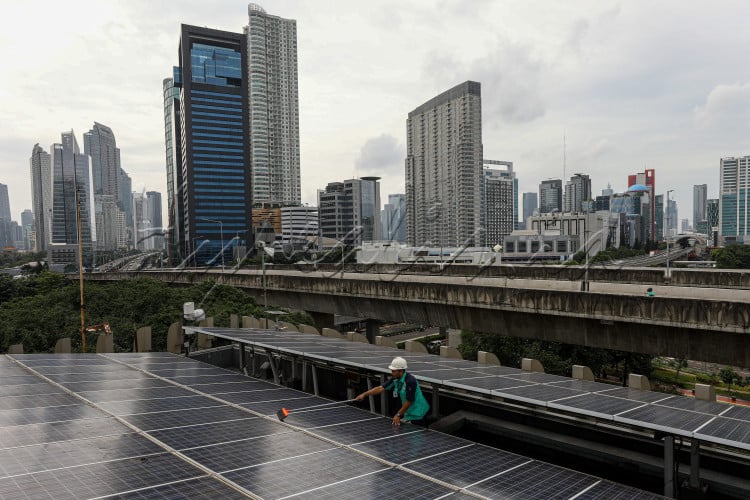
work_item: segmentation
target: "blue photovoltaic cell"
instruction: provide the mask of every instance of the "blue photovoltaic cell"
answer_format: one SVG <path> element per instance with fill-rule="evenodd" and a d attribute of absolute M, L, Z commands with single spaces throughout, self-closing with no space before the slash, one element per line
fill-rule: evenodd
<path fill-rule="evenodd" d="M 594 477 L 545 463 L 535 461 L 517 467 L 467 488 L 467 491 L 480 494 L 490 498 L 514 498 L 547 500 L 551 498 L 570 498 L 596 483 L 598 479 Z"/>
<path fill-rule="evenodd" d="M 486 446 L 474 445 L 416 461 L 406 465 L 407 468 L 439 479 L 461 487 L 465 487 L 487 479 L 509 469 L 530 461 L 530 459 L 519 455 Z"/>
<path fill-rule="evenodd" d="M 359 450 L 386 461 L 398 464 L 402 464 L 472 444 L 468 441 L 441 433 L 430 431 L 423 431 L 410 433 L 384 439 L 372 441 L 352 446 L 353 449 Z"/>
<path fill-rule="evenodd" d="M 174 411 L 146 414 L 131 415 L 122 417 L 125 420 L 143 430 L 152 430 L 179 427 L 207 423 L 218 423 L 229 420 L 236 420 L 251 417 L 250 413 L 236 408 L 223 406 L 216 407 Z"/>
<path fill-rule="evenodd" d="M 340 449 L 329 450 L 240 470 L 224 474 L 227 478 L 263 498 L 277 498 L 313 490 L 386 468 L 386 466 L 348 450 Z M 384 496 L 398 498 L 414 498 L 394 495 L 393 484 L 384 483 L 388 491 Z M 381 497 L 384 492 L 381 488 Z M 316 498 L 325 498 L 324 495 Z"/>
<path fill-rule="evenodd" d="M 247 499 L 246 495 L 222 483 L 217 479 L 206 477 L 188 480 L 116 495 L 106 498 L 114 500 L 175 500 L 180 499 L 203 500 L 232 500 Z"/>
<path fill-rule="evenodd" d="M 78 404 L 76 405 L 41 408 L 34 408 L 18 410 L 10 410 L 0 411 L 0 427 L 14 426 L 41 423 L 81 419 L 101 418 L 106 415 L 99 410 L 94 409 L 88 406 Z"/>
<path fill-rule="evenodd" d="M 596 393 L 586 393 L 570 398 L 550 403 L 550 407 L 559 408 L 572 411 L 576 410 L 583 411 L 587 413 L 608 418 L 644 405 L 645 403 L 626 399 L 606 396 Z"/>
<path fill-rule="evenodd" d="M 216 424 L 201 424 L 162 430 L 152 431 L 149 434 L 160 441 L 175 449 L 180 450 L 205 446 L 280 433 L 291 432 L 289 427 L 282 426 L 269 420 L 258 417 L 252 417 L 243 420 L 227 421 Z"/>
<path fill-rule="evenodd" d="M 186 456 L 217 472 L 223 472 L 281 460 L 333 448 L 335 445 L 299 432 L 291 432 L 254 438 L 222 444 L 190 449 L 183 451 Z"/>
<path fill-rule="evenodd" d="M 133 457 L 162 453 L 163 449 L 147 439 L 135 433 L 117 435 L 51 443 L 0 450 L 0 477 L 5 477 L 76 466 L 94 462 L 101 462 Z"/>
<path fill-rule="evenodd" d="M 397 469 L 386 469 L 375 473 L 358 476 L 354 478 L 300 494 L 294 498 L 317 500 L 366 499 L 385 498 L 419 500 L 433 500 L 450 494 L 452 490 L 442 485 Z M 452 500 L 454 496 L 447 497 Z"/>
<path fill-rule="evenodd" d="M 654 405 L 648 405 L 627 412 L 615 417 L 615 420 L 632 421 L 644 426 L 659 429 L 666 430 L 680 434 L 689 436 L 691 432 L 700 427 L 714 417 L 710 415 Z"/>
<path fill-rule="evenodd" d="M 59 470 L 54 470 L 0 479 L 0 492 L 7 498 L 15 498 L 54 499 L 52 500 L 90 498 L 143 488 L 196 477 L 203 475 L 198 469 L 172 455 L 164 454 L 91 464 Z"/>
<path fill-rule="evenodd" d="M 699 438 L 713 437 L 724 440 L 727 443 L 736 444 L 745 449 L 750 449 L 750 422 L 736 419 L 721 417 L 717 417 L 695 432 Z"/>
<path fill-rule="evenodd" d="M 132 432 L 126 426 L 118 422 L 113 418 L 98 418 L 85 420 L 73 420 L 60 422 L 31 424 L 20 427 L 0 427 L 0 448 L 8 447 L 27 446 L 38 444 L 77 439 L 84 437 L 95 437 Z"/>
<path fill-rule="evenodd" d="M 369 420 L 340 424 L 324 427 L 317 427 L 309 429 L 309 432 L 335 441 L 342 444 L 347 445 L 391 437 L 412 432 L 422 431 L 424 428 L 414 425 L 407 425 L 393 426 L 390 419 L 374 416 L 373 414 Z"/>

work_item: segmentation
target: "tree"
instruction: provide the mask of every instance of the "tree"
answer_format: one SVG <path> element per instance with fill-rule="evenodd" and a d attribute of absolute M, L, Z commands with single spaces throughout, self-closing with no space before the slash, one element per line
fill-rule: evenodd
<path fill-rule="evenodd" d="M 687 360 L 685 357 L 675 358 L 672 362 L 672 366 L 676 369 L 675 378 L 675 382 L 678 382 L 681 369 L 686 368 L 688 365 Z"/>
<path fill-rule="evenodd" d="M 750 269 L 750 246 L 739 244 L 732 244 L 720 249 L 713 250 L 711 256 L 716 262 L 716 267 L 726 269 Z"/>
<path fill-rule="evenodd" d="M 739 382 L 740 378 L 739 374 L 730 366 L 726 366 L 720 370 L 719 374 L 719 378 L 728 386 L 728 391 L 731 397 L 731 389 L 732 383 L 736 381 Z"/>

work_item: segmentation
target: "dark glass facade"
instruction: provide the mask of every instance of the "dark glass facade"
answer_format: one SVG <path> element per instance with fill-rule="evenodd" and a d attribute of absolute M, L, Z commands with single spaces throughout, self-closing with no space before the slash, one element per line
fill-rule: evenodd
<path fill-rule="evenodd" d="M 246 44 L 245 35 L 183 25 L 180 47 L 180 66 L 175 73 L 174 86 L 180 87 L 178 111 L 172 115 L 175 122 L 179 122 L 179 137 L 181 168 L 181 181 L 175 197 L 182 198 L 178 208 L 182 213 L 176 218 L 182 225 L 180 248 L 183 258 L 187 258 L 190 265 L 222 264 L 222 248 L 226 264 L 232 260 L 232 248 L 237 245 L 247 245 L 252 234 L 250 166 L 247 142 L 248 132 L 248 97 L 246 80 L 243 70 L 246 66 Z"/>

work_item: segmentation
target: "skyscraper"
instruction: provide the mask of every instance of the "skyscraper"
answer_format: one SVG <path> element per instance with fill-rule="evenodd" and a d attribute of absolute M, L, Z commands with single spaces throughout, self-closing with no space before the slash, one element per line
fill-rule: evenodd
<path fill-rule="evenodd" d="M 172 193 L 173 199 L 178 199 L 176 220 L 182 227 L 178 234 L 180 255 L 174 259 L 183 259 L 199 250 L 190 261 L 199 265 L 220 263 L 222 252 L 227 263 L 232 258 L 232 245 L 243 244 L 252 240 L 252 206 L 250 145 L 246 139 L 250 136 L 249 119 L 250 114 L 247 63 L 247 36 L 240 34 L 186 25 L 182 25 L 179 52 L 180 67 L 175 68 L 172 85 L 181 89 L 179 102 L 172 101 L 172 114 L 168 115 L 165 108 L 165 118 L 171 119 L 175 132 L 180 137 L 179 152 L 180 165 L 174 164 L 174 170 L 180 169 L 178 186 L 172 178 L 167 182 L 180 190 Z M 225 240 L 222 235 L 233 235 L 233 239 Z M 176 152 L 175 144 L 171 143 L 172 155 Z M 169 98 L 165 94 L 165 107 Z M 170 94 L 174 91 L 168 89 L 165 93 Z"/>
<path fill-rule="evenodd" d="M 660 194 L 655 196 L 655 216 L 656 218 L 654 228 L 655 226 L 655 234 L 653 240 L 659 242 L 664 241 L 665 237 L 664 226 L 665 209 L 664 204 L 664 195 Z"/>
<path fill-rule="evenodd" d="M 89 266 L 92 256 L 92 241 L 95 241 L 95 227 L 92 216 L 93 212 L 90 159 L 87 155 L 81 154 L 73 130 L 62 133 L 61 143 L 52 145 L 52 175 L 53 179 L 52 202 L 51 245 L 62 245 L 60 255 L 65 255 L 61 259 L 51 258 L 52 262 L 56 263 L 60 261 L 71 262 L 71 251 L 63 246 L 75 245 L 79 244 L 77 211 L 80 207 L 80 225 L 84 264 Z"/>
<path fill-rule="evenodd" d="M 388 203 L 384 205 L 381 218 L 383 239 L 387 241 L 406 242 L 406 199 L 405 194 L 390 194 L 388 197 Z"/>
<path fill-rule="evenodd" d="M 8 190 L 8 185 L 0 183 L 0 220 L 4 220 L 11 221 L 11 215 Z"/>
<path fill-rule="evenodd" d="M 180 115 L 180 88 L 181 84 L 179 68 L 173 68 L 173 77 L 164 79 L 163 86 L 165 129 L 166 170 L 167 178 L 167 219 L 168 227 L 166 233 L 167 258 L 172 265 L 179 263 L 180 249 L 179 242 L 185 241 L 184 226 L 179 219 L 179 215 L 184 213 L 183 198 L 180 194 L 180 186 L 182 186 L 182 173 L 181 138 L 179 133 Z"/>
<path fill-rule="evenodd" d="M 157 250 L 162 250 L 164 247 L 164 233 L 162 211 L 162 197 L 160 192 L 152 191 L 145 192 L 148 203 L 148 211 L 147 216 L 151 223 L 152 232 L 150 237 L 154 240 L 153 244 L 153 248 Z"/>
<path fill-rule="evenodd" d="M 720 159 L 720 186 L 719 235 L 726 242 L 746 242 L 750 221 L 750 204 L 748 200 L 750 196 L 750 183 L 748 183 L 748 175 L 750 175 L 750 156 L 742 157 L 728 157 Z"/>
<path fill-rule="evenodd" d="M 107 251 L 116 250 L 123 236 L 117 233 L 121 230 L 118 226 L 118 210 L 122 211 L 123 204 L 119 199 L 120 193 L 119 186 L 120 174 L 120 151 L 117 147 L 114 134 L 110 128 L 95 121 L 93 128 L 88 132 L 84 134 L 84 154 L 90 156 L 91 160 L 92 181 L 97 232 L 97 249 Z"/>
<path fill-rule="evenodd" d="M 479 82 L 467 81 L 437 96 L 410 112 L 407 121 L 406 196 L 407 228 L 407 239 L 410 246 L 433 245 L 455 246 L 462 245 L 475 246 L 480 243 L 482 214 L 481 197 L 483 156 L 481 118 L 481 87 Z"/>
<path fill-rule="evenodd" d="M 549 179 L 541 182 L 539 188 L 539 210 L 540 214 L 549 213 L 555 211 L 559 212 L 562 211 L 562 181 L 559 179 Z"/>
<path fill-rule="evenodd" d="M 41 148 L 39 144 L 35 144 L 33 148 L 30 160 L 30 170 L 33 213 L 35 214 L 34 227 L 34 250 L 38 252 L 46 250 L 51 234 L 50 230 L 52 207 L 52 183 L 51 160 L 50 155 Z"/>
<path fill-rule="evenodd" d="M 694 185 L 693 192 L 693 229 L 697 228 L 706 218 L 707 188 L 706 183 L 701 185 Z"/>
<path fill-rule="evenodd" d="M 526 228 L 526 223 L 529 217 L 534 215 L 539 212 L 538 199 L 538 193 L 534 192 L 527 192 L 523 194 L 523 218 L 522 223 L 524 228 Z"/>
<path fill-rule="evenodd" d="M 359 245 L 365 241 L 376 241 L 381 239 L 380 203 L 380 194 L 379 177 L 364 177 L 360 179 L 349 179 L 342 182 L 333 182 L 328 184 L 325 189 L 318 192 L 319 222 L 321 236 L 343 242 L 347 245 Z"/>
<path fill-rule="evenodd" d="M 583 201 L 591 200 L 591 180 L 588 174 L 575 173 L 566 184 L 563 203 L 563 212 L 570 213 L 583 212 L 582 205 Z"/>
<path fill-rule="evenodd" d="M 517 217 L 517 186 L 518 182 L 515 176 L 512 162 L 483 160 L 483 189 L 482 193 L 483 225 L 484 230 L 482 240 L 482 244 L 493 247 L 498 244 L 502 245 L 504 239 L 512 233 L 515 228 Z"/>
<path fill-rule="evenodd" d="M 124 217 L 126 237 L 125 235 L 126 246 L 133 247 L 135 243 L 134 232 L 133 205 L 132 196 L 132 181 L 129 175 L 121 168 L 118 170 L 118 195 L 117 199 L 118 207 L 123 213 Z M 120 242 L 119 246 L 123 246 Z"/>
<path fill-rule="evenodd" d="M 296 21 L 267 14 L 260 6 L 251 3 L 248 8 L 249 24 L 243 29 L 246 37 L 248 63 L 243 68 L 247 75 L 250 106 L 250 143 L 253 201 L 256 206 L 270 203 L 284 205 L 299 205 L 301 200 L 300 173 L 299 124 Z"/>

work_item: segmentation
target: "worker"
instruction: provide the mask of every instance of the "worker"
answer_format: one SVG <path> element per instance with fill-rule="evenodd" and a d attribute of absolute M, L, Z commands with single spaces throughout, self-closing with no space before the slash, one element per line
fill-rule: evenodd
<path fill-rule="evenodd" d="M 647 297 L 655 297 L 655 293 L 653 289 L 649 287 L 647 290 L 647 294 L 646 292 Z"/>
<path fill-rule="evenodd" d="M 423 395 L 418 382 L 412 374 L 406 372 L 407 366 L 406 360 L 401 357 L 395 357 L 389 366 L 392 376 L 384 384 L 373 388 L 358 395 L 355 399 L 360 402 L 366 397 L 377 395 L 385 391 L 392 391 L 394 397 L 399 397 L 402 404 L 398 411 L 392 418 L 392 424 L 397 427 L 403 422 L 408 422 L 419 425 L 426 425 L 425 417 L 429 410 L 429 405 Z"/>

